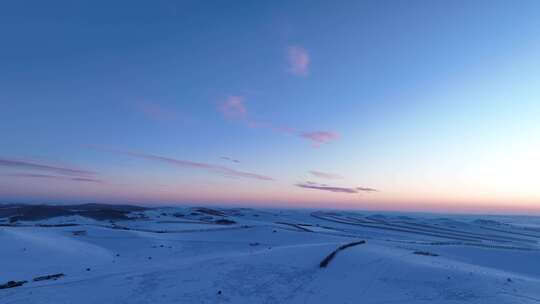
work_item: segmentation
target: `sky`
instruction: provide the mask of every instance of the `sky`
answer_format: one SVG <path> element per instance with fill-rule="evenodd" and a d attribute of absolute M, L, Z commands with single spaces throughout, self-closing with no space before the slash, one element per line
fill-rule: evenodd
<path fill-rule="evenodd" d="M 0 202 L 185 204 L 236 205 L 255 207 L 274 207 L 493 213 L 540 213 L 540 2 L 532 1 L 424 1 L 69 1 L 3 1 L 0 6 Z"/>

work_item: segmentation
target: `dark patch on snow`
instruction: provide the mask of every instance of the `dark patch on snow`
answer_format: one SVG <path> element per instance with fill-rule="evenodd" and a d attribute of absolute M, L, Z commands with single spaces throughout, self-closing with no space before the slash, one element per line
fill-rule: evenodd
<path fill-rule="evenodd" d="M 367 242 L 363 240 L 361 241 L 357 241 L 342 245 L 332 252 L 321 261 L 319 265 L 320 268 L 326 268 L 330 262 L 334 259 L 338 252 L 348 248 L 366 243 Z"/>
<path fill-rule="evenodd" d="M 481 225 L 494 226 L 500 226 L 503 225 L 499 222 L 494 220 L 484 219 L 475 219 L 473 222 L 473 223 Z"/>
<path fill-rule="evenodd" d="M 62 273 L 57 273 L 59 274 L 54 274 L 50 275 L 40 276 L 33 279 L 34 282 L 48 280 L 56 280 L 60 278 L 66 276 Z"/>
<path fill-rule="evenodd" d="M 8 282 L 4 284 L 0 284 L 0 289 L 4 289 L 18 287 L 23 285 L 27 283 L 27 281 L 8 281 Z"/>
<path fill-rule="evenodd" d="M 39 224 L 36 226 L 41 227 L 68 227 L 79 226 L 79 224 L 71 223 L 66 223 L 62 224 Z"/>
<path fill-rule="evenodd" d="M 229 225 L 236 224 L 236 222 L 232 220 L 226 219 L 219 219 L 215 221 L 216 224 L 225 225 Z"/>
<path fill-rule="evenodd" d="M 414 251 L 413 253 L 417 255 L 432 256 L 440 256 L 437 254 L 426 251 Z"/>
<path fill-rule="evenodd" d="M 223 216 L 226 215 L 222 212 L 218 210 L 207 208 L 201 207 L 199 207 L 195 209 L 195 211 L 209 215 L 216 216 Z"/>

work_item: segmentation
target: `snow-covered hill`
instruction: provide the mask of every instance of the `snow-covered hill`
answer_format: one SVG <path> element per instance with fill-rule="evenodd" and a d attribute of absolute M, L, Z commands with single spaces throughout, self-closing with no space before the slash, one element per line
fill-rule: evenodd
<path fill-rule="evenodd" d="M 123 209 L 109 213 L 93 206 L 92 211 L 71 209 L 33 218 L 12 210 L 0 215 L 0 283 L 28 281 L 20 286 L 0 289 L 0 303 L 290 303 L 540 303 L 540 227 L 538 218 L 502 216 L 449 216 L 339 211 L 275 210 L 200 208 Z M 324 269 L 318 264 L 339 246 L 361 240 L 367 243 L 340 250 Z M 35 281 L 34 278 L 56 274 L 64 275 Z"/>

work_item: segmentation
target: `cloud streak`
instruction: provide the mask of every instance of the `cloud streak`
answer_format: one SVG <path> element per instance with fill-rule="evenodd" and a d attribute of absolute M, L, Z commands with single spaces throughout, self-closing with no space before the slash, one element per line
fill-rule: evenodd
<path fill-rule="evenodd" d="M 273 178 L 263 175 L 234 169 L 224 166 L 178 159 L 145 153 L 130 151 L 119 150 L 115 149 L 99 148 L 100 149 L 122 154 L 137 158 L 149 160 L 167 164 L 177 167 L 184 168 L 197 169 L 228 176 L 245 178 L 263 181 L 274 181 Z"/>
<path fill-rule="evenodd" d="M 342 179 L 343 177 L 339 175 L 336 174 L 319 171 L 309 171 L 310 174 L 316 177 L 327 179 Z"/>
<path fill-rule="evenodd" d="M 5 176 L 21 178 L 29 178 L 48 179 L 63 180 L 79 182 L 101 183 L 103 183 L 103 181 L 98 179 L 93 178 L 77 177 L 69 177 L 54 175 L 43 174 L 21 173 L 15 173 L 13 174 L 7 174 L 3 176 Z"/>
<path fill-rule="evenodd" d="M 0 166 L 18 169 L 23 169 L 40 171 L 59 174 L 65 175 L 78 176 L 91 176 L 96 175 L 96 172 L 85 170 L 73 168 L 56 166 L 45 164 L 38 163 L 34 162 L 23 161 L 10 159 L 4 159 L 0 158 Z"/>
<path fill-rule="evenodd" d="M 297 183 L 295 186 L 302 188 L 309 189 L 318 190 L 337 193 L 356 194 L 362 192 L 373 192 L 377 191 L 376 189 L 365 187 L 345 187 L 331 186 L 324 184 L 320 184 L 307 181 L 309 182 L 303 183 Z"/>
<path fill-rule="evenodd" d="M 292 74 L 298 76 L 308 76 L 309 72 L 310 57 L 308 52 L 302 47 L 298 46 L 290 46 L 287 51 L 288 55 L 288 71 Z"/>
<path fill-rule="evenodd" d="M 220 159 L 228 161 L 235 163 L 240 163 L 240 161 L 236 159 L 229 157 L 225 156 L 221 156 L 223 157 L 220 157 Z"/>
<path fill-rule="evenodd" d="M 378 192 L 378 190 L 373 188 L 365 187 L 358 187 L 356 188 L 358 191 L 369 192 Z"/>
<path fill-rule="evenodd" d="M 242 96 L 229 96 L 225 101 L 221 103 L 218 109 L 226 119 L 231 119 L 238 120 L 248 127 L 257 129 L 257 128 L 270 130 L 277 133 L 296 136 L 313 142 L 315 147 L 332 142 L 336 141 L 341 137 L 338 133 L 330 131 L 299 131 L 289 127 L 274 125 L 273 123 L 265 122 L 252 118 L 245 103 L 245 98 Z"/>

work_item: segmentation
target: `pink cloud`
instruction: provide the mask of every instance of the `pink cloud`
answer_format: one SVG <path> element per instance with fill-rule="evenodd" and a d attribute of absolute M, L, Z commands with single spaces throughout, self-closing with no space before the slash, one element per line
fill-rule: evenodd
<path fill-rule="evenodd" d="M 249 115 L 248 110 L 244 103 L 245 98 L 242 96 L 229 96 L 219 107 L 220 112 L 227 118 L 238 120 L 246 126 L 255 129 L 266 129 L 281 134 L 297 136 L 315 142 L 315 147 L 337 140 L 339 138 L 339 134 L 329 131 L 322 131 L 304 132 L 296 130 L 287 126 L 276 125 L 270 122 L 267 122 L 256 119 Z"/>
<path fill-rule="evenodd" d="M 249 115 L 248 110 L 244 102 L 245 98 L 242 96 L 229 96 L 219 107 L 220 112 L 227 118 L 240 120 L 243 123 L 249 128 L 258 129 L 268 129 L 276 132 L 283 133 L 293 133 L 292 129 L 285 127 L 279 127 L 275 126 L 271 123 L 258 120 Z"/>
<path fill-rule="evenodd" d="M 288 54 L 289 72 L 295 75 L 300 76 L 308 76 L 309 72 L 310 57 L 307 51 L 303 48 L 299 46 L 290 46 L 288 49 Z"/>
<path fill-rule="evenodd" d="M 315 142 L 317 144 L 322 144 L 331 142 L 336 140 L 339 139 L 339 134 L 335 133 L 336 132 L 322 131 L 316 131 L 312 132 L 305 132 L 300 134 L 301 137 Z"/>
<path fill-rule="evenodd" d="M 225 117 L 230 118 L 244 118 L 247 114 L 247 109 L 244 103 L 244 97 L 240 96 L 229 96 L 226 101 L 222 103 L 219 109 Z"/>

